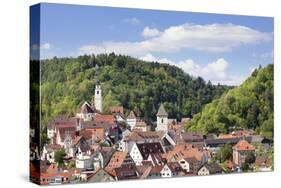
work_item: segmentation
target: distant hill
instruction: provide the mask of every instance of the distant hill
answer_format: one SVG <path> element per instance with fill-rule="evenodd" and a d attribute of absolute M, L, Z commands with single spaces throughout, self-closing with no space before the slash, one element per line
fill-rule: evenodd
<path fill-rule="evenodd" d="M 126 114 L 132 109 L 141 117 L 150 122 L 155 121 L 155 115 L 160 104 L 163 103 L 170 118 L 175 118 L 179 119 L 182 117 L 191 116 L 201 111 L 204 105 L 221 96 L 224 92 L 230 88 L 229 86 L 216 85 L 212 85 L 211 82 L 207 82 L 200 77 L 194 78 L 187 74 L 178 67 L 156 62 L 146 62 L 128 56 L 116 55 L 112 53 L 108 55 L 104 54 L 93 56 L 80 56 L 76 58 L 55 58 L 41 61 L 41 83 L 42 105 L 42 113 L 43 123 L 47 123 L 51 119 L 59 115 L 74 115 L 85 100 L 92 102 L 96 82 L 99 80 L 101 84 L 103 92 L 104 110 L 107 111 L 110 105 L 123 105 Z"/>
<path fill-rule="evenodd" d="M 206 105 L 201 112 L 195 115 L 192 120 L 186 125 L 186 129 L 189 130 L 199 131 L 205 133 L 212 133 L 229 132 L 229 131 L 243 128 L 254 129 L 258 133 L 269 138 L 273 138 L 273 127 L 274 123 L 273 119 L 274 105 L 274 67 L 271 63 L 268 67 L 256 69 L 248 79 L 243 84 L 236 88 L 230 90 L 222 95 L 220 98 L 216 99 L 211 103 Z"/>

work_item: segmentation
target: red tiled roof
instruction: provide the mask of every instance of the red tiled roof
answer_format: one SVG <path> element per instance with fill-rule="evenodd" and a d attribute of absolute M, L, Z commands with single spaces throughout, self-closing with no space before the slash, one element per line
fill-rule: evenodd
<path fill-rule="evenodd" d="M 255 147 L 247 142 L 246 140 L 241 140 L 232 148 L 239 151 L 244 151 L 255 150 Z"/>
<path fill-rule="evenodd" d="M 116 168 L 120 167 L 125 159 L 127 155 L 127 152 L 116 151 L 112 156 L 107 166 L 106 165 L 106 169 L 108 172 L 111 171 Z"/>
<path fill-rule="evenodd" d="M 129 135 L 124 138 L 125 140 L 136 141 L 143 141 L 143 138 L 140 136 L 139 135 L 137 132 L 131 132 Z"/>
<path fill-rule="evenodd" d="M 105 115 L 97 114 L 95 117 L 95 121 L 100 122 L 105 122 L 114 123 L 115 122 L 115 118 L 114 115 Z"/>
<path fill-rule="evenodd" d="M 58 166 L 56 164 L 52 164 L 47 168 L 46 172 L 49 173 L 56 173 L 58 169 Z"/>
<path fill-rule="evenodd" d="M 123 115 L 124 111 L 123 106 L 111 106 L 110 108 L 109 106 L 109 111 L 112 113 L 119 113 Z"/>
<path fill-rule="evenodd" d="M 135 126 L 138 127 L 146 127 L 147 125 L 144 121 L 140 120 L 138 121 L 137 121 Z"/>
<path fill-rule="evenodd" d="M 102 140 L 104 137 L 104 128 L 100 127 L 95 127 L 97 128 L 92 128 L 83 130 L 84 132 L 85 135 L 86 133 L 86 136 L 93 138 L 98 141 Z M 81 134 L 83 135 L 83 133 Z"/>
<path fill-rule="evenodd" d="M 72 175 L 71 174 L 67 172 L 62 172 L 64 173 L 41 173 L 40 178 L 47 178 L 59 176 L 63 177 L 68 178 Z"/>
<path fill-rule="evenodd" d="M 61 139 L 64 140 L 66 136 L 66 135 L 70 135 L 72 139 L 74 139 L 76 134 L 76 128 L 74 127 L 62 127 L 58 128 L 58 134 L 60 134 Z"/>

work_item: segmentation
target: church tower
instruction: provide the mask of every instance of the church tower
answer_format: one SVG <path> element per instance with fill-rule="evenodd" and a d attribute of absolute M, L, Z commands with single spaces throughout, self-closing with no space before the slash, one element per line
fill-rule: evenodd
<path fill-rule="evenodd" d="M 95 96 L 94 101 L 95 99 L 94 104 L 95 102 L 95 107 L 98 111 L 102 113 L 102 92 L 101 85 L 99 83 L 98 81 L 95 87 Z"/>
<path fill-rule="evenodd" d="M 102 91 L 100 83 L 98 78 L 98 74 L 99 68 L 98 64 L 96 64 L 95 69 L 95 76 L 97 81 L 96 82 L 95 90 L 94 101 L 94 105 L 95 109 L 99 111 L 101 114 L 102 112 Z"/>
<path fill-rule="evenodd" d="M 157 113 L 157 124 L 156 131 L 168 131 L 168 113 L 166 112 L 163 104 L 161 104 Z"/>

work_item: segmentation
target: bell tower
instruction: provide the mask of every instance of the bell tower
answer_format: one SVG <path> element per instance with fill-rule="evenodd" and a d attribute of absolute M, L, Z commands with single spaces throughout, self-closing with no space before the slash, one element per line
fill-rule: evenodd
<path fill-rule="evenodd" d="M 94 99 L 95 107 L 98 111 L 102 113 L 102 91 L 101 86 L 98 81 L 95 87 L 95 97 Z"/>
<path fill-rule="evenodd" d="M 98 80 L 98 75 L 99 67 L 97 63 L 95 67 L 95 72 L 96 82 L 95 89 L 94 102 L 94 106 L 96 109 L 97 110 L 101 113 L 102 113 L 102 91 L 99 79 Z"/>
<path fill-rule="evenodd" d="M 168 114 L 165 109 L 163 104 L 161 104 L 158 111 L 157 116 L 157 125 L 156 130 L 159 131 L 168 131 Z"/>

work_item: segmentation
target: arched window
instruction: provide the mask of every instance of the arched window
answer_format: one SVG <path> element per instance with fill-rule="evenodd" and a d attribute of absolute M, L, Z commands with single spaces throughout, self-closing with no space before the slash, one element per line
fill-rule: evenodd
<path fill-rule="evenodd" d="M 164 119 L 162 117 L 161 121 L 162 125 L 164 123 Z"/>

